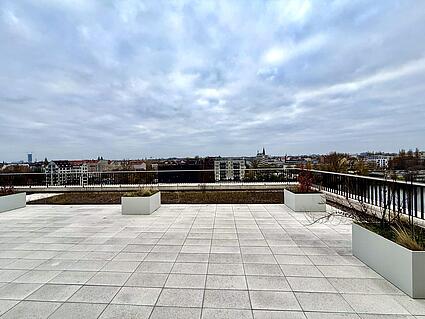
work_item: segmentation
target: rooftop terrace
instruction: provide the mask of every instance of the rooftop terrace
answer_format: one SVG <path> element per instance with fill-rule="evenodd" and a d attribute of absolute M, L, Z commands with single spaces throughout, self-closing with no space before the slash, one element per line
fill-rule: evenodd
<path fill-rule="evenodd" d="M 411 299 L 351 255 L 351 227 L 349 221 L 340 219 L 310 226 L 305 214 L 294 213 L 285 206 L 277 205 L 164 205 L 151 216 L 121 216 L 120 205 L 90 206 L 32 206 L 0 214 L 0 318 L 243 318 L 425 318 L 425 301 Z"/>

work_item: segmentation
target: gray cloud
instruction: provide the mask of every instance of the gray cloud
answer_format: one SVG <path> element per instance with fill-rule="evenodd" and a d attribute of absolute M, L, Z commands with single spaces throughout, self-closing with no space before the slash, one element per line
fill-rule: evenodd
<path fill-rule="evenodd" d="M 201 155 L 248 155 L 264 145 L 273 154 L 340 151 L 387 150 L 414 147 L 425 148 L 425 107 L 425 43 L 424 39 L 425 3 L 418 0 L 415 4 L 398 1 L 315 1 L 303 0 L 269 1 L 168 1 L 2 0 L 0 7 L 0 160 L 22 159 L 29 150 L 40 158 L 88 158 L 100 155 L 111 158 Z"/>

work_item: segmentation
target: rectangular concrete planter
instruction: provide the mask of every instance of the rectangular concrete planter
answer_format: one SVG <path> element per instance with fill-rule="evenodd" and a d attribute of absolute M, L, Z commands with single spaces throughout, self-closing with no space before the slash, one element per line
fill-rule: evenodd
<path fill-rule="evenodd" d="M 326 199 L 324 194 L 320 193 L 295 193 L 289 190 L 285 189 L 284 192 L 284 201 L 285 205 L 291 209 L 296 212 L 326 212 Z"/>
<path fill-rule="evenodd" d="M 412 251 L 365 228 L 359 225 L 352 223 L 352 247 L 353 255 L 396 286 L 401 290 L 413 298 L 425 298 L 425 251 Z"/>
<path fill-rule="evenodd" d="M 151 214 L 158 209 L 161 205 L 161 201 L 160 192 L 158 192 L 150 196 L 144 197 L 121 197 L 122 215 L 147 215 Z"/>
<path fill-rule="evenodd" d="M 12 210 L 24 207 L 26 206 L 26 193 L 19 193 L 15 194 L 3 196 L 0 196 L 0 213 L 3 212 Z"/>

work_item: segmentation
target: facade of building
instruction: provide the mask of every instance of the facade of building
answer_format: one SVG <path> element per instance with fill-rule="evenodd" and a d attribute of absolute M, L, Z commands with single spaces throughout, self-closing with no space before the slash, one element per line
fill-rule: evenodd
<path fill-rule="evenodd" d="M 215 181 L 242 181 L 245 176 L 245 171 L 246 167 L 244 159 L 240 160 L 240 159 L 236 160 L 232 159 L 222 159 L 214 161 L 214 169 Z"/>
<path fill-rule="evenodd" d="M 392 159 L 392 156 L 382 155 L 374 155 L 367 157 L 366 161 L 372 163 L 381 168 L 389 167 L 388 166 L 389 161 Z"/>
<path fill-rule="evenodd" d="M 77 185 L 84 186 L 88 184 L 88 166 L 85 162 L 77 161 L 59 160 L 61 161 L 51 161 L 45 168 L 46 184 L 51 186 L 60 185 Z"/>
<path fill-rule="evenodd" d="M 30 164 L 33 162 L 33 157 L 32 153 L 28 153 L 27 156 L 27 163 Z"/>

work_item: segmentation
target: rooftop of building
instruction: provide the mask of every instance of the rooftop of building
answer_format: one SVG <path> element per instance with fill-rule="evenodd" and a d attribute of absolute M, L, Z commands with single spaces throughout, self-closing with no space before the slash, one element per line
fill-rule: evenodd
<path fill-rule="evenodd" d="M 425 301 L 413 300 L 354 257 L 351 252 L 351 221 L 342 219 L 311 225 L 306 214 L 293 212 L 283 204 L 255 205 L 206 205 L 164 205 L 151 216 L 122 216 L 119 205 L 32 206 L 0 214 L 0 312 L 3 318 L 67 318 L 71 317 L 98 318 L 313 318 L 421 318 L 425 313 Z"/>

